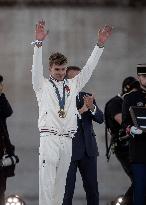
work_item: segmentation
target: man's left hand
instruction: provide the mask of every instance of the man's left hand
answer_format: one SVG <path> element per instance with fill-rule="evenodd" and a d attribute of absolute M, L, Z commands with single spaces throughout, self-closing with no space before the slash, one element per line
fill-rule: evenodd
<path fill-rule="evenodd" d="M 101 47 L 103 47 L 105 43 L 111 35 L 112 33 L 113 27 L 112 27 L 109 25 L 105 25 L 104 27 L 99 29 L 98 34 L 98 45 Z"/>

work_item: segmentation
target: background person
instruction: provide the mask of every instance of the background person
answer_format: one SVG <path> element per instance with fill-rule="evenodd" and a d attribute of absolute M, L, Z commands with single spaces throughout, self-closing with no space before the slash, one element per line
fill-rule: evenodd
<path fill-rule="evenodd" d="M 100 124 L 103 123 L 103 113 L 98 107 L 94 99 L 93 95 L 80 91 L 76 99 L 76 103 L 79 113 L 77 134 L 76 132 L 75 136 L 72 141 L 72 156 L 70 165 L 66 181 L 65 193 L 63 203 L 63 205 L 72 205 L 72 201 L 75 187 L 76 177 L 77 168 L 78 168 L 82 178 L 83 184 L 84 189 L 86 193 L 87 205 L 98 205 L 99 203 L 98 183 L 97 180 L 97 160 L 98 150 L 96 141 L 95 136 L 96 136 L 94 131 L 92 122 L 94 121 Z M 67 78 L 70 79 L 74 78 L 82 70 L 78 67 L 74 66 L 69 66 L 67 69 Z"/>

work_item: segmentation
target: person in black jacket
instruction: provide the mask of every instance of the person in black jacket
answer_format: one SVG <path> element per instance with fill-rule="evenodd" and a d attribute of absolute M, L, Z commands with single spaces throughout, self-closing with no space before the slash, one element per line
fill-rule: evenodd
<path fill-rule="evenodd" d="M 93 95 L 81 91 L 77 97 L 76 102 L 77 108 L 79 112 L 78 123 L 78 129 L 72 142 L 72 156 L 70 165 L 69 170 L 67 175 L 65 191 L 63 203 L 63 205 L 72 205 L 72 200 L 74 192 L 76 177 L 77 168 L 79 168 L 80 173 L 82 177 L 83 182 L 83 186 L 86 193 L 87 205 L 98 205 L 99 203 L 98 183 L 97 180 L 97 160 L 98 150 L 92 123 L 94 121 L 100 124 L 103 123 L 103 114 L 96 104 Z M 67 70 L 67 77 L 71 79 L 75 76 L 80 72 L 80 68 L 74 66 L 70 66 Z"/>
<path fill-rule="evenodd" d="M 129 109 L 131 106 L 142 107 L 146 107 L 146 64 L 139 64 L 137 67 L 137 71 L 138 77 L 140 84 L 141 89 L 137 91 L 130 93 L 126 96 L 125 96 L 123 104 L 123 110 L 122 114 L 123 116 L 123 123 L 122 121 L 123 128 L 127 130 L 128 133 L 130 129 L 130 131 L 131 135 L 129 147 L 129 157 L 131 165 L 132 172 L 132 176 L 134 192 L 134 205 L 145 205 L 146 203 L 146 133 L 139 129 L 133 126 L 133 122 L 130 113 Z"/>
<path fill-rule="evenodd" d="M 12 115 L 13 111 L 4 93 L 3 92 L 3 78 L 0 74 L 0 163 L 5 155 L 9 156 L 13 156 L 15 147 L 11 144 L 9 137 L 6 120 L 9 117 Z M 6 185 L 6 181 L 7 177 L 14 176 L 14 170 L 15 166 L 14 165 L 12 166 L 8 166 L 4 167 L 0 166 L 0 205 L 4 205 L 5 195 Z"/>
<path fill-rule="evenodd" d="M 140 88 L 139 82 L 134 77 L 130 76 L 124 79 L 122 85 L 122 90 L 121 94 L 119 94 L 112 98 L 106 103 L 105 108 L 104 114 L 105 118 L 105 125 L 106 131 L 105 133 L 109 132 L 111 136 L 111 144 L 107 149 L 107 153 L 106 153 L 108 160 L 109 158 L 110 148 L 112 144 L 112 147 L 116 156 L 122 167 L 125 172 L 130 179 L 131 183 L 132 181 L 132 175 L 131 168 L 128 156 L 129 150 L 129 138 L 126 139 L 124 135 L 126 135 L 122 130 L 122 110 L 123 98 L 128 94 L 126 93 L 132 92 Z M 123 201 L 124 205 L 133 205 L 133 193 L 132 182 L 131 185 L 126 192 L 123 198 Z M 108 137 L 107 133 L 106 135 L 106 139 Z M 124 136 L 123 140 L 121 140 L 123 136 Z"/>

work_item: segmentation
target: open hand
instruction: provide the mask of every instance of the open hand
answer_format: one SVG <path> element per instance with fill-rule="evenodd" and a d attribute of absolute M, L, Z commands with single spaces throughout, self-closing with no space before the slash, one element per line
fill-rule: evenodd
<path fill-rule="evenodd" d="M 88 109 L 93 110 L 94 110 L 94 106 L 93 102 L 94 100 L 94 96 L 93 95 L 89 96 L 91 95 L 85 95 L 84 98 L 84 103 Z"/>
<path fill-rule="evenodd" d="M 36 36 L 36 40 L 41 41 L 43 41 L 46 37 L 47 36 L 49 31 L 45 31 L 45 22 L 46 21 L 43 20 L 39 21 L 36 25 L 36 30 L 35 28 Z"/>
<path fill-rule="evenodd" d="M 104 27 L 99 29 L 98 34 L 98 45 L 100 46 L 104 46 L 104 45 L 107 40 L 111 35 L 112 33 L 113 27 L 112 27 L 109 25 L 105 25 Z"/>

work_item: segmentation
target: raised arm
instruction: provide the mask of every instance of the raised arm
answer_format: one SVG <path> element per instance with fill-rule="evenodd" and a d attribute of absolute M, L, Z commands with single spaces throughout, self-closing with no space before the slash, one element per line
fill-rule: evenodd
<path fill-rule="evenodd" d="M 88 60 L 86 64 L 83 68 L 81 72 L 74 78 L 71 80 L 76 81 L 77 91 L 81 91 L 82 89 L 89 80 L 92 74 L 92 73 L 96 66 L 103 51 L 104 45 L 107 40 L 111 34 L 112 32 L 112 27 L 110 26 L 104 26 L 103 28 L 99 29 L 98 34 L 98 39 L 97 44 L 93 50 L 91 55 Z"/>
<path fill-rule="evenodd" d="M 43 41 L 46 37 L 48 34 L 48 30 L 46 33 L 45 31 L 45 21 L 41 20 L 43 21 L 39 21 L 36 25 L 35 34 L 36 32 L 36 41 L 33 43 L 35 44 L 34 49 L 33 61 L 32 70 L 32 82 L 34 91 L 37 92 L 40 90 L 41 90 L 43 83 L 43 78 L 44 80 L 43 73 L 42 56 L 42 45 Z"/>

